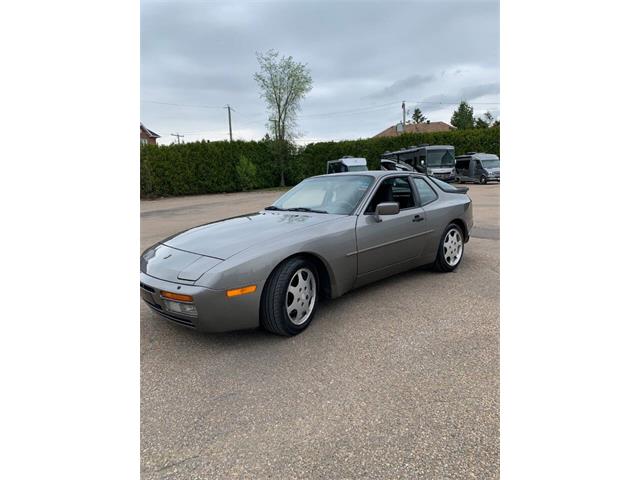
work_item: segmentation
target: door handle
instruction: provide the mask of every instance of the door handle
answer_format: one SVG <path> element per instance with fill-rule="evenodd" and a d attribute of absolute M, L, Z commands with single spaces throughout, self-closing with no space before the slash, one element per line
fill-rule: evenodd
<path fill-rule="evenodd" d="M 425 220 L 423 219 L 425 218 L 420 215 L 415 215 L 412 221 L 415 222 L 419 222 Z"/>

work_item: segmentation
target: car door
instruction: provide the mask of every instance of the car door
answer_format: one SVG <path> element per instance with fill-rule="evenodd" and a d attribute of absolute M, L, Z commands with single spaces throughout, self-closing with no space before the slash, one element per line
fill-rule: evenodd
<path fill-rule="evenodd" d="M 442 233 L 449 220 L 446 209 L 449 208 L 442 202 L 438 202 L 439 198 L 435 188 L 430 184 L 424 176 L 412 176 L 412 181 L 415 187 L 419 203 L 424 212 L 424 221 L 425 235 L 423 238 L 424 249 L 422 254 L 424 263 L 430 263 L 434 261 L 436 257 Z"/>
<path fill-rule="evenodd" d="M 409 263 L 421 255 L 424 247 L 425 224 L 424 219 L 424 213 L 417 200 L 415 192 L 408 175 L 400 175 L 384 179 L 377 187 L 366 208 L 358 217 L 356 224 L 356 231 L 358 266 L 358 278 L 363 281 L 381 278 L 398 270 L 402 270 L 402 266 Z M 381 216 L 378 221 L 375 214 L 376 205 L 384 202 L 395 202 L 399 204 L 400 210 L 398 214 Z"/>
<path fill-rule="evenodd" d="M 476 159 L 473 160 L 474 175 L 474 179 L 479 181 L 481 177 L 485 174 L 484 169 L 480 161 Z"/>
<path fill-rule="evenodd" d="M 461 159 L 457 161 L 456 168 L 457 174 L 461 181 L 465 181 L 469 180 L 470 174 L 470 161 L 467 159 Z"/>

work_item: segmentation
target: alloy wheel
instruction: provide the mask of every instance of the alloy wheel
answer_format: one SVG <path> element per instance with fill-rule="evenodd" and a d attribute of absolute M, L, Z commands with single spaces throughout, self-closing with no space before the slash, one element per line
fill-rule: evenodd
<path fill-rule="evenodd" d="M 452 267 L 458 264 L 462 256 L 463 250 L 463 241 L 459 230 L 452 228 L 447 233 L 443 244 L 444 252 L 444 258 L 448 265 Z"/>
<path fill-rule="evenodd" d="M 313 311 L 316 299 L 316 284 L 314 275 L 308 268 L 301 268 L 295 272 L 291 279 L 287 290 L 286 301 L 286 309 L 289 320 L 296 325 L 301 325 L 305 323 Z"/>

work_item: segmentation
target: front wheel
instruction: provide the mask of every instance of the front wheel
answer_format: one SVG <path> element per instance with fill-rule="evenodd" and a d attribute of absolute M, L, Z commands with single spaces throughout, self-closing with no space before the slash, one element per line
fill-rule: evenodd
<path fill-rule="evenodd" d="M 464 251 L 464 239 L 462 230 L 458 225 L 451 223 L 446 228 L 440 243 L 436 260 L 434 264 L 435 270 L 442 272 L 450 272 L 456 269 L 460 263 L 462 259 Z"/>
<path fill-rule="evenodd" d="M 306 328 L 312 320 L 317 306 L 319 281 L 316 267 L 310 262 L 301 258 L 292 258 L 279 265 L 270 277 L 264 290 L 261 305 L 261 325 L 267 330 L 273 333 L 285 336 L 290 336 L 298 334 Z"/>
<path fill-rule="evenodd" d="M 484 184 L 483 185 L 487 183 L 487 177 L 484 175 L 483 174 L 480 178 L 480 184 Z"/>

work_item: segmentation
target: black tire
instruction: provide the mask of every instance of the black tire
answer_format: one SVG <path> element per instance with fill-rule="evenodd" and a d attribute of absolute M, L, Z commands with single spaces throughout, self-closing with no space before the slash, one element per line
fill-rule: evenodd
<path fill-rule="evenodd" d="M 293 336 L 303 331 L 311 322 L 316 312 L 320 296 L 320 286 L 318 273 L 315 265 L 311 262 L 302 258 L 291 258 L 278 266 L 271 274 L 264 289 L 261 301 L 260 323 L 264 329 L 275 334 L 286 336 Z M 298 325 L 291 320 L 287 312 L 288 290 L 290 283 L 295 275 L 302 270 L 311 272 L 315 286 L 313 305 L 305 321 Z"/>
<path fill-rule="evenodd" d="M 434 270 L 441 272 L 452 272 L 459 266 L 462 261 L 464 250 L 464 237 L 462 229 L 457 224 L 451 223 L 445 229 L 440 242 L 436 259 L 433 265 Z M 453 266 L 450 261 L 447 261 L 447 258 L 451 259 L 445 249 L 445 242 L 452 231 L 456 231 L 460 241 L 461 248 L 459 257 Z"/>
<path fill-rule="evenodd" d="M 480 184 L 484 184 L 483 185 L 487 183 L 487 177 L 483 175 L 480 178 Z"/>

